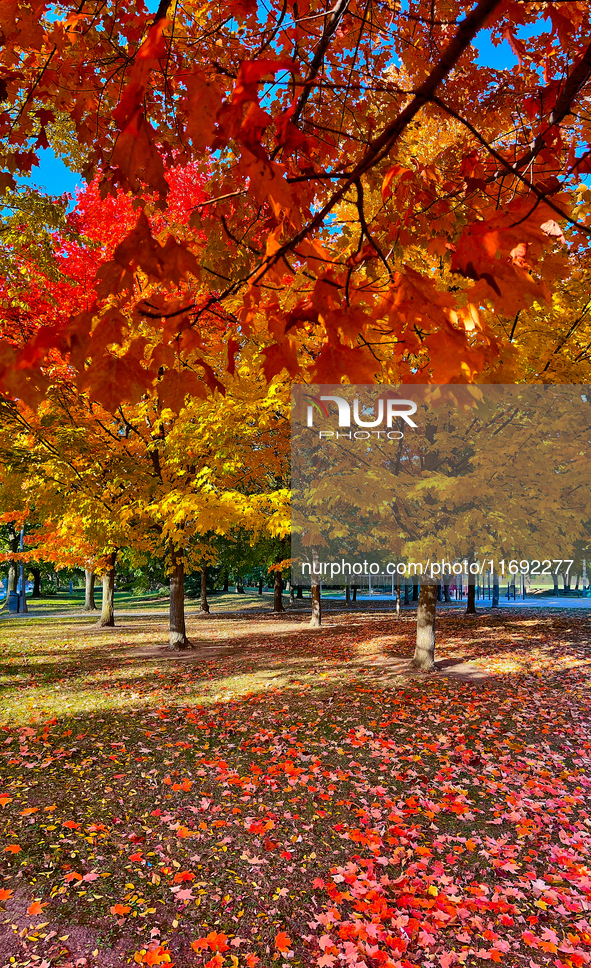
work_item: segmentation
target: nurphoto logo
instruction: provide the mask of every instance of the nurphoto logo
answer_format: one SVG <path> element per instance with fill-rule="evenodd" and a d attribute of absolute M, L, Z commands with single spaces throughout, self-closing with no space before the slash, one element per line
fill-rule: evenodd
<path fill-rule="evenodd" d="M 326 403 L 331 402 L 337 405 L 339 430 L 351 427 L 351 421 L 362 430 L 352 433 L 341 433 L 331 430 L 321 430 L 318 438 L 341 437 L 360 439 L 367 439 L 373 436 L 390 439 L 401 439 L 404 435 L 401 430 L 392 430 L 395 420 L 401 420 L 413 429 L 417 429 L 417 424 L 410 418 L 417 410 L 417 405 L 414 401 L 406 399 L 377 399 L 377 415 L 375 404 L 371 419 L 362 419 L 359 397 L 353 400 L 352 413 L 350 403 L 341 396 L 334 395 L 306 396 L 311 402 L 307 407 L 307 428 L 314 427 L 314 412 L 325 418 L 330 418 L 330 412 Z M 384 424 L 384 419 L 386 423 L 386 430 L 373 430 Z M 368 404 L 362 404 L 365 409 L 369 409 Z"/>

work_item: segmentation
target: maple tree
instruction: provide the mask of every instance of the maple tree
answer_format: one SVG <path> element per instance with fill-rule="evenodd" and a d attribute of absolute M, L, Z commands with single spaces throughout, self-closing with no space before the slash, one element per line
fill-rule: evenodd
<path fill-rule="evenodd" d="M 6 136 L 2 185 L 11 191 L 15 173 L 31 171 L 38 150 L 49 144 L 99 180 L 103 199 L 122 189 L 135 199 L 125 236 L 100 267 L 95 292 L 83 308 L 22 333 L 8 312 L 2 317 L 1 377 L 8 392 L 33 400 L 46 386 L 44 372 L 55 351 L 67 355 L 94 393 L 110 381 L 119 403 L 154 384 L 159 362 L 138 372 L 136 355 L 128 348 L 118 356 L 117 370 L 92 335 L 108 329 L 117 343 L 117 311 L 124 311 L 170 345 L 222 314 L 234 335 L 264 337 L 266 377 L 285 370 L 294 378 L 308 372 L 316 382 L 390 380 L 469 381 L 515 367 L 519 354 L 510 335 L 515 317 L 548 300 L 577 257 L 584 263 L 590 226 L 576 190 L 589 168 L 589 131 L 584 107 L 591 71 L 588 6 L 582 2 L 528 4 L 483 0 L 470 9 L 463 3 L 417 4 L 409 11 L 382 2 L 362 3 L 341 0 L 333 6 L 269 3 L 262 14 L 256 4 L 231 3 L 224 14 L 208 3 L 161 4 L 154 16 L 139 2 L 44 3 L 9 0 L 1 14 L 4 110 L 0 130 Z M 170 172 L 193 164 L 201 174 L 203 197 L 191 206 L 192 239 L 176 221 Z M 484 29 L 510 44 L 520 64 L 502 72 L 479 66 L 475 43 Z M 431 146 L 424 153 L 423 127 Z"/>
<path fill-rule="evenodd" d="M 170 646 L 185 649 L 189 644 L 185 633 L 184 574 L 216 558 L 209 536 L 229 534 L 242 525 L 254 533 L 285 533 L 288 527 L 286 490 L 270 490 L 273 480 L 284 472 L 287 433 L 276 428 L 275 413 L 279 400 L 273 393 L 264 400 L 249 400 L 244 377 L 239 394 L 229 392 L 212 406 L 195 398 L 176 416 L 153 399 L 122 410 L 117 418 L 62 385 L 37 411 L 6 405 L 4 409 L 5 431 L 16 437 L 16 443 L 31 452 L 27 485 L 30 493 L 44 492 L 42 500 L 37 499 L 37 513 L 43 513 L 43 527 L 38 530 L 36 548 L 28 554 L 67 564 L 85 565 L 95 558 L 95 569 L 103 573 L 103 601 L 100 625 L 113 625 L 115 567 L 118 550 L 127 547 L 164 558 L 171 581 L 170 612 Z"/>
<path fill-rule="evenodd" d="M 450 580 L 452 565 L 468 572 L 468 564 L 497 573 L 512 560 L 526 564 L 534 559 L 550 561 L 577 557 L 577 547 L 588 541 L 591 494 L 588 476 L 591 390 L 588 385 L 557 385 L 551 386 L 511 385 L 490 387 L 418 386 L 393 388 L 359 387 L 332 387 L 303 387 L 294 396 L 293 561 L 308 561 L 297 574 L 307 575 L 314 593 L 323 579 L 352 582 L 351 567 L 361 569 L 361 563 L 389 576 L 405 574 L 409 580 L 420 581 L 415 660 L 421 668 L 432 669 L 434 658 L 434 631 L 437 584 Z M 395 430 L 390 440 L 384 431 L 326 429 L 337 426 L 327 410 L 342 400 L 362 416 L 361 428 L 377 425 L 391 398 L 409 398 L 416 408 L 411 429 Z M 310 400 L 325 401 L 326 415 L 310 427 L 305 417 Z M 471 577 L 472 597 L 472 613 L 476 577 Z"/>

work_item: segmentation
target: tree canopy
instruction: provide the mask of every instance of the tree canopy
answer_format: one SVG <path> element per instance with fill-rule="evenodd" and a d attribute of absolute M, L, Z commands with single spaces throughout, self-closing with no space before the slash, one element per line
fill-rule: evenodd
<path fill-rule="evenodd" d="M 3 304 L 0 374 L 7 391 L 33 400 L 46 387 L 48 363 L 59 353 L 94 390 L 111 383 L 114 405 L 155 384 L 160 363 L 138 364 L 138 352 L 126 345 L 117 322 L 121 311 L 166 347 L 194 341 L 213 326 L 222 326 L 231 371 L 235 339 L 262 341 L 266 378 L 281 372 L 318 382 L 467 382 L 522 378 L 567 379 L 564 358 L 584 381 L 590 357 L 585 296 L 588 238 L 589 122 L 585 106 L 591 72 L 588 5 L 581 2 L 416 3 L 404 8 L 383 2 L 291 3 L 161 3 L 154 15 L 139 2 L 63 3 L 5 2 L 0 15 L 4 145 L 0 183 L 8 193 L 48 144 L 96 182 L 101 199 L 125 212 L 126 231 L 95 265 L 86 303 L 29 327 Z M 509 42 L 519 64 L 503 71 L 480 66 L 476 47 L 482 35 Z M 104 342 L 93 336 L 107 333 L 122 350 L 106 358 Z M 185 216 L 179 220 L 179 178 L 183 183 Z M 562 319 L 558 340 L 550 334 L 555 317 Z"/>

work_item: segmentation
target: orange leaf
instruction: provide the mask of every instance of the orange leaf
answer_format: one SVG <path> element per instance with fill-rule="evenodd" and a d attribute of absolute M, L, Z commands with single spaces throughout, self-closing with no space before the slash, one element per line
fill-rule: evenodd
<path fill-rule="evenodd" d="M 404 172 L 409 170 L 403 166 L 396 164 L 388 170 L 383 180 L 382 187 L 382 197 L 384 201 L 392 192 L 390 185 L 391 186 L 393 179 L 403 172 Z"/>
<path fill-rule="evenodd" d="M 11 853 L 17 853 L 21 851 L 21 846 L 14 844 L 13 844 L 6 846 L 5 851 Z"/>
<path fill-rule="evenodd" d="M 228 939 L 226 935 L 222 932 L 218 933 L 213 931 L 207 935 L 206 940 L 212 951 L 226 951 L 229 947 L 227 943 Z"/>
<path fill-rule="evenodd" d="M 4 901 L 8 899 L 14 892 L 12 890 L 6 889 L 0 889 L 0 901 Z"/>
<path fill-rule="evenodd" d="M 129 905 L 117 904 L 110 908 L 110 913 L 116 915 L 124 915 L 132 910 Z"/>
<path fill-rule="evenodd" d="M 284 932 L 280 932 L 276 935 L 275 942 L 275 947 L 283 953 L 288 952 L 291 948 L 291 941 L 288 935 Z"/>
<path fill-rule="evenodd" d="M 46 902 L 43 904 L 37 901 L 33 901 L 27 910 L 27 915 L 36 915 L 42 913 L 43 906 L 46 906 L 48 902 Z"/>

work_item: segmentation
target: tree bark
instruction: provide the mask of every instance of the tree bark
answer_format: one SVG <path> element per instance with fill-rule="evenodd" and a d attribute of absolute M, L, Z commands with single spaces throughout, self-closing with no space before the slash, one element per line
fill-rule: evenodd
<path fill-rule="evenodd" d="M 289 603 L 290 607 L 295 605 L 295 589 L 292 583 L 290 581 L 290 586 Z"/>
<path fill-rule="evenodd" d="M 244 592 L 244 588 L 240 580 L 236 580 L 235 585 L 235 593 L 238 594 L 243 594 Z"/>
<path fill-rule="evenodd" d="M 426 671 L 432 670 L 434 666 L 436 605 L 437 597 L 437 584 L 422 582 L 420 588 L 420 592 L 417 611 L 417 623 L 416 644 L 413 663 L 417 668 Z"/>
<path fill-rule="evenodd" d="M 346 604 L 350 604 L 351 598 L 351 593 L 349 584 L 348 583 L 345 587 L 345 598 Z"/>
<path fill-rule="evenodd" d="M 18 584 L 18 571 L 16 563 L 10 560 L 8 567 L 7 584 L 7 599 L 11 591 L 16 592 Z M 19 549 L 19 535 L 13 525 L 9 523 L 8 528 L 8 548 L 10 553 L 17 553 Z"/>
<path fill-rule="evenodd" d="M 314 570 L 315 566 L 318 562 L 318 554 L 317 549 L 313 548 L 312 551 L 311 598 L 312 611 L 310 623 L 310 627 L 317 627 L 321 626 L 322 620 L 321 599 L 320 579 L 318 574 Z"/>
<path fill-rule="evenodd" d="M 476 605 L 476 600 L 475 593 L 476 591 L 475 584 L 469 583 L 467 587 L 467 603 L 465 613 L 466 615 L 470 615 L 477 614 Z"/>
<path fill-rule="evenodd" d="M 223 583 L 222 591 L 226 594 L 229 590 L 229 580 L 228 576 L 226 576 Z"/>
<path fill-rule="evenodd" d="M 33 591 L 31 595 L 32 598 L 36 598 L 41 597 L 41 569 L 38 567 L 32 567 L 31 570 L 34 580 L 34 584 Z"/>
<path fill-rule="evenodd" d="M 263 592 L 264 580 L 260 577 L 258 584 L 258 595 L 262 597 Z"/>
<path fill-rule="evenodd" d="M 451 602 L 450 590 L 450 586 L 449 583 L 443 585 L 444 600 L 446 604 Z"/>
<path fill-rule="evenodd" d="M 170 548 L 171 560 L 170 596 L 169 613 L 169 648 L 175 651 L 189 650 L 192 646 L 186 634 L 184 596 L 184 564 L 182 558 L 175 549 Z"/>
<path fill-rule="evenodd" d="M 273 611 L 281 613 L 285 611 L 282 601 L 283 582 L 281 573 L 279 570 L 275 570 L 274 575 L 274 604 Z"/>
<path fill-rule="evenodd" d="M 357 598 L 357 594 L 358 586 L 354 585 L 352 587 L 352 601 L 356 603 Z"/>
<path fill-rule="evenodd" d="M 89 569 L 85 569 L 85 598 L 84 611 L 95 611 L 96 607 L 94 594 L 95 584 L 95 574 L 93 570 Z"/>
<path fill-rule="evenodd" d="M 312 613 L 310 623 L 310 627 L 319 627 L 322 623 L 320 584 L 317 577 L 312 576 L 311 591 Z"/>
<path fill-rule="evenodd" d="M 207 598 L 207 565 L 203 564 L 201 568 L 200 613 L 209 613 L 210 610 Z"/>
<path fill-rule="evenodd" d="M 499 579 L 498 575 L 495 571 L 493 574 L 493 581 L 492 602 L 491 607 L 495 608 L 499 606 Z"/>
<path fill-rule="evenodd" d="M 115 551 L 105 556 L 104 561 L 104 569 L 102 579 L 102 586 L 103 590 L 101 615 L 97 623 L 98 627 L 115 627 L 114 607 L 115 564 L 117 552 Z"/>
<path fill-rule="evenodd" d="M 415 582 L 413 583 L 412 600 L 414 602 L 418 602 L 419 600 L 419 585 Z"/>
<path fill-rule="evenodd" d="M 301 584 L 300 583 L 297 587 L 297 591 L 296 596 L 297 599 L 303 599 L 303 588 Z"/>
<path fill-rule="evenodd" d="M 404 604 L 406 605 L 410 604 L 410 586 L 405 581 L 404 590 Z"/>

